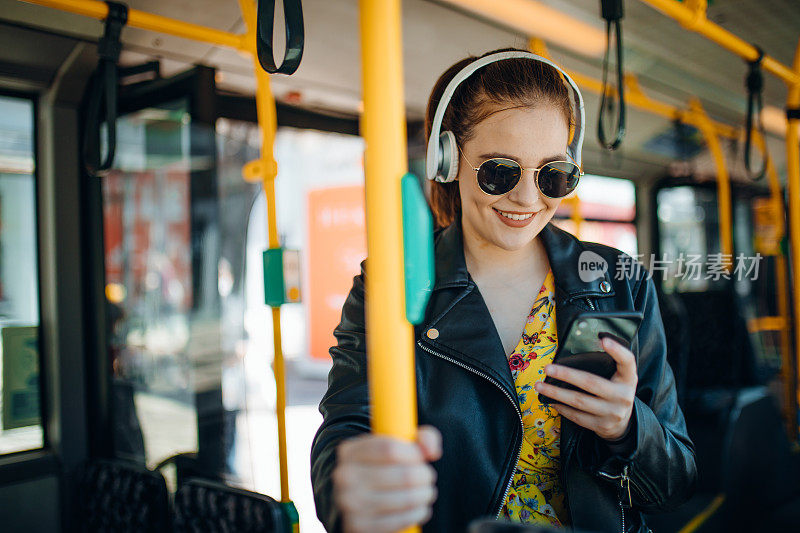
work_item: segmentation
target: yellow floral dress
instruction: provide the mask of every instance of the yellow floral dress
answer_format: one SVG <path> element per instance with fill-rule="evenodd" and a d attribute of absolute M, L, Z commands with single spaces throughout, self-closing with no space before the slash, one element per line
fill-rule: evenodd
<path fill-rule="evenodd" d="M 502 508 L 501 517 L 516 522 L 560 526 L 567 525 L 568 519 L 564 492 L 559 479 L 560 459 L 560 415 L 550 407 L 538 401 L 538 395 L 533 387 L 534 383 L 545 378 L 544 367 L 552 362 L 557 348 L 557 340 L 553 273 L 551 269 L 547 274 L 527 319 L 521 339 L 509 358 L 509 362 L 523 419 L 524 435 L 521 453 L 509 492 Z"/>

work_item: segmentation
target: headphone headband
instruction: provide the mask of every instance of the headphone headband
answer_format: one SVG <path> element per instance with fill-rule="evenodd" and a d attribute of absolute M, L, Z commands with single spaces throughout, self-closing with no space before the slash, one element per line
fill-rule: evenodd
<path fill-rule="evenodd" d="M 438 104 L 433 120 L 428 145 L 426 159 L 426 175 L 428 179 L 446 182 L 452 180 L 455 176 L 448 176 L 449 172 L 445 172 L 445 176 L 441 176 L 442 161 L 445 155 L 453 154 L 443 154 L 440 138 L 441 124 L 446 110 L 458 86 L 480 68 L 492 63 L 508 59 L 521 58 L 531 59 L 551 66 L 561 73 L 573 92 L 576 110 L 575 117 L 575 130 L 572 141 L 567 149 L 567 154 L 581 167 L 581 153 L 584 136 L 585 115 L 583 98 L 577 86 L 570 76 L 556 64 L 545 58 L 530 52 L 514 50 L 494 53 L 478 59 L 464 67 L 447 85 Z M 453 137 L 451 132 L 444 132 L 451 134 L 447 137 Z"/>

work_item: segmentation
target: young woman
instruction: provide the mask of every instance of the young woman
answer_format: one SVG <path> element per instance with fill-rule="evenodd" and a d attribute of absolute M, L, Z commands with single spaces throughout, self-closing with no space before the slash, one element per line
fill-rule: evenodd
<path fill-rule="evenodd" d="M 461 60 L 443 74 L 432 91 L 428 108 L 429 155 L 430 201 L 438 228 L 435 241 L 436 281 L 424 322 L 415 328 L 418 411 L 421 426 L 416 444 L 370 434 L 364 316 L 364 272 L 355 278 L 337 330 L 328 390 L 319 407 L 325 419 L 315 438 L 311 455 L 313 484 L 318 516 L 329 531 L 387 533 L 418 523 L 431 532 L 464 532 L 471 520 L 484 516 L 595 531 L 648 531 L 640 514 L 673 508 L 689 497 L 696 478 L 694 451 L 676 397 L 673 374 L 666 361 L 666 341 L 653 283 L 641 265 L 615 248 L 581 241 L 550 223 L 561 200 L 577 186 L 583 128 L 581 94 L 561 70 L 529 52 L 507 49 Z M 606 337 L 602 347 L 617 363 L 616 375 L 609 379 L 551 363 L 560 337 L 572 317 L 589 310 L 642 312 L 644 319 L 629 349 Z M 592 252 L 605 261 L 609 269 L 588 282 L 578 269 L 582 252 Z M 580 391 L 542 383 L 547 374 L 577 386 Z M 559 402 L 541 404 L 539 393 Z M 624 264 L 624 276 L 614 274 Z"/>

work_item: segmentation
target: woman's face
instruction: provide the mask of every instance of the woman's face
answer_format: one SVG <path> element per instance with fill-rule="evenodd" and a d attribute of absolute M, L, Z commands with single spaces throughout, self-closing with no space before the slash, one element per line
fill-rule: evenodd
<path fill-rule="evenodd" d="M 566 150 L 568 139 L 568 127 L 563 112 L 553 105 L 545 104 L 534 107 L 524 107 L 507 109 L 497 106 L 497 111 L 475 126 L 472 138 L 461 146 L 463 154 L 460 159 L 458 176 L 459 188 L 462 210 L 462 224 L 465 234 L 477 240 L 478 246 L 491 246 L 510 251 L 517 250 L 529 244 L 553 216 L 561 200 L 547 198 L 540 193 L 535 183 L 533 170 L 550 161 L 566 160 Z M 484 193 L 477 183 L 476 173 L 470 166 L 478 167 L 482 162 L 492 157 L 502 157 L 516 160 L 525 170 L 517 186 L 506 194 L 495 196 Z M 511 214 L 529 218 L 522 220 L 511 220 L 502 214 Z"/>

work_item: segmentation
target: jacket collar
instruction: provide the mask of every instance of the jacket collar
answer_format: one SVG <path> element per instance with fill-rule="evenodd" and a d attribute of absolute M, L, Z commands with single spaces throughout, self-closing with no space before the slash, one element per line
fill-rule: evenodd
<path fill-rule="evenodd" d="M 587 249 L 582 242 L 572 235 L 549 222 L 540 232 L 554 276 L 556 290 L 563 292 L 568 299 L 576 298 L 613 296 L 614 292 L 609 272 L 605 272 L 603 277 L 588 282 L 581 279 L 578 264 L 581 253 Z M 436 274 L 435 290 L 446 288 L 469 285 L 470 278 L 465 261 L 461 221 L 458 219 L 449 226 L 439 231 L 435 242 Z M 601 291 L 600 286 L 605 280 L 609 283 L 611 290 L 607 292 Z"/>

